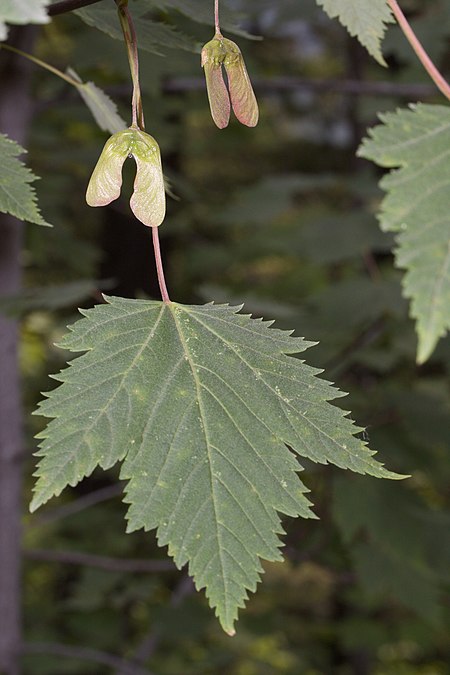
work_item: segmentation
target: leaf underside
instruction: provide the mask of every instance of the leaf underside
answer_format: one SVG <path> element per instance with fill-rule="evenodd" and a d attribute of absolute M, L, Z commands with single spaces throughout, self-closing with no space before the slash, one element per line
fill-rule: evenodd
<path fill-rule="evenodd" d="M 77 88 L 81 97 L 90 110 L 100 129 L 114 134 L 127 128 L 127 124 L 119 114 L 115 103 L 105 92 L 92 82 L 88 82 L 84 83 L 78 75 L 72 68 L 68 68 L 67 72 L 74 80 L 78 82 Z"/>
<path fill-rule="evenodd" d="M 34 187 L 30 184 L 39 179 L 17 157 L 27 151 L 3 134 L 0 134 L 0 211 L 11 215 L 21 220 L 46 226 L 50 226 L 43 218 L 37 205 L 36 195 Z"/>
<path fill-rule="evenodd" d="M 232 635 L 239 608 L 244 606 L 248 591 L 254 591 L 262 571 L 260 559 L 281 560 L 279 535 L 284 534 L 279 514 L 315 518 L 298 475 L 301 468 L 295 455 L 380 477 L 397 478 L 374 459 L 373 454 L 355 434 L 360 431 L 342 410 L 327 402 L 343 394 L 316 375 L 319 371 L 288 355 L 304 350 L 312 344 L 238 312 L 240 308 L 221 305 L 188 306 L 108 297 L 107 304 L 82 312 L 86 317 L 75 323 L 60 345 L 75 352 L 87 351 L 55 378 L 63 383 L 41 403 L 38 414 L 54 418 L 40 435 L 38 478 L 31 510 L 35 509 L 69 485 L 74 486 L 98 466 L 107 469 L 122 460 L 121 478 L 127 480 L 126 492 L 128 531 L 157 529 L 159 545 L 167 547 L 178 568 L 187 563 L 198 589 L 206 588 L 206 594 L 225 631 Z"/>
<path fill-rule="evenodd" d="M 411 298 L 411 314 L 415 318 L 419 342 L 417 359 L 420 364 L 428 359 L 434 350 L 438 341 L 450 328 L 450 106 L 420 105 L 379 116 L 383 124 L 372 129 L 359 150 L 359 155 L 371 160 L 384 167 L 400 167 L 383 178 L 380 184 L 388 193 L 381 206 L 380 221 L 383 230 L 398 233 L 396 237 L 397 248 L 395 253 L 398 266 L 407 270 L 403 282 L 406 297 Z"/>
<path fill-rule="evenodd" d="M 381 65 L 386 65 L 381 50 L 381 42 L 385 32 L 387 24 L 394 20 L 386 0 L 317 0 L 318 4 L 324 9 L 331 18 L 337 18 L 350 34 L 355 37 Z"/>
<path fill-rule="evenodd" d="M 146 16 L 151 8 L 146 0 L 136 0 L 132 5 L 133 20 L 137 35 L 139 48 L 154 53 L 160 54 L 168 49 L 179 49 L 193 52 L 197 51 L 197 45 L 193 39 L 182 33 L 172 26 L 152 19 Z M 100 3 L 100 4 L 87 7 L 74 12 L 87 24 L 107 34 L 115 39 L 123 41 L 123 34 L 117 16 L 117 6 L 113 3 Z"/>

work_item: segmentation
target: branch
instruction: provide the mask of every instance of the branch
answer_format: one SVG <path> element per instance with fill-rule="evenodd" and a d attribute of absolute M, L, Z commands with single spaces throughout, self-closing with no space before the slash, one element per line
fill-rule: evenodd
<path fill-rule="evenodd" d="M 94 4 L 102 0 L 62 0 L 59 2 L 57 2 L 48 8 L 48 15 L 53 16 L 68 12 L 73 11 L 80 8 Z"/>
<path fill-rule="evenodd" d="M 78 513 L 90 507 L 118 496 L 122 493 L 123 489 L 122 484 L 114 484 L 94 491 L 75 500 L 67 504 L 50 509 L 45 514 L 34 517 L 30 527 L 45 525 Z"/>
<path fill-rule="evenodd" d="M 156 628 L 151 630 L 134 652 L 132 658 L 135 663 L 141 665 L 150 659 L 158 647 L 163 636 L 160 629 Z M 194 592 L 194 585 L 192 579 L 186 574 L 176 586 L 172 594 L 169 605 L 172 609 L 181 606 L 185 598 Z M 124 668 L 116 670 L 115 675 L 126 675 Z"/>
<path fill-rule="evenodd" d="M 286 76 L 268 78 L 252 80 L 255 89 L 263 93 L 294 91 L 298 89 L 309 89 L 319 93 L 335 93 L 359 96 L 392 96 L 408 98 L 415 97 L 420 98 L 434 95 L 435 91 L 434 85 L 382 82 L 376 81 L 372 82 L 349 79 L 316 79 Z M 204 79 L 195 77 L 181 77 L 167 79 L 162 86 L 162 92 L 167 93 L 180 93 L 204 89 Z M 106 90 L 110 93 L 120 94 L 124 91 L 122 87 L 111 87 Z"/>
<path fill-rule="evenodd" d="M 450 86 L 446 81 L 433 63 L 415 34 L 397 2 L 397 0 L 387 0 L 390 7 L 401 29 L 427 72 L 438 88 L 445 97 L 450 100 Z"/>
<path fill-rule="evenodd" d="M 54 656 L 90 662 L 107 666 L 114 669 L 120 669 L 124 675 L 152 675 L 152 673 L 146 669 L 141 668 L 138 664 L 130 660 L 123 659 L 119 656 L 95 649 L 62 644 L 59 643 L 33 642 L 22 644 L 22 654 L 33 654 L 52 655 Z"/>
<path fill-rule="evenodd" d="M 73 551 L 38 549 L 25 549 L 23 553 L 25 557 L 33 560 L 79 565 L 98 568 L 111 572 L 140 573 L 151 573 L 176 571 L 174 564 L 169 560 L 122 559 L 105 556 L 101 556 Z"/>

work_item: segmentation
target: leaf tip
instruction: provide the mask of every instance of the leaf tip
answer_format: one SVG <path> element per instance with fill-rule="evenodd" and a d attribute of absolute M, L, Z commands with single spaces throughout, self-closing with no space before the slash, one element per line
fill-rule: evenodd
<path fill-rule="evenodd" d="M 40 498 L 38 494 L 35 494 L 32 499 L 29 505 L 29 512 L 32 513 L 36 512 L 40 506 L 44 503 L 42 499 Z"/>

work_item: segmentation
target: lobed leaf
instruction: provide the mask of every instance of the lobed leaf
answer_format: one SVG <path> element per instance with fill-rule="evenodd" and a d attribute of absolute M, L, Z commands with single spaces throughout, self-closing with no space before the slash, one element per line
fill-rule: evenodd
<path fill-rule="evenodd" d="M 318 4 L 324 9 L 331 18 L 338 18 L 351 35 L 357 37 L 360 42 L 381 65 L 386 65 L 381 50 L 381 42 L 386 29 L 386 24 L 394 21 L 387 0 L 317 0 Z"/>
<path fill-rule="evenodd" d="M 380 186 L 388 192 L 381 206 L 380 223 L 383 230 L 397 232 L 395 253 L 398 266 L 407 270 L 403 284 L 406 297 L 411 298 L 411 314 L 416 320 L 419 342 L 417 359 L 420 364 L 430 357 L 438 341 L 450 328 L 450 165 L 448 159 L 450 151 L 450 107 L 420 104 L 397 112 L 380 115 L 382 124 L 371 130 L 359 150 L 359 155 L 375 162 L 384 167 L 400 167 L 382 179 Z"/>
<path fill-rule="evenodd" d="M 35 190 L 31 183 L 39 179 L 17 157 L 27 151 L 4 134 L 0 134 L 0 212 L 7 213 L 21 220 L 47 226 L 52 226 L 44 220 L 38 208 Z"/>
<path fill-rule="evenodd" d="M 223 305 L 190 306 L 111 297 L 106 304 L 87 310 L 60 345 L 68 349 L 87 352 L 55 378 L 63 383 L 42 402 L 38 414 L 54 418 L 40 435 L 38 478 L 30 510 L 34 510 L 68 486 L 74 486 L 98 466 L 107 469 L 122 460 L 121 478 L 128 481 L 126 492 L 128 531 L 156 528 L 159 544 L 167 547 L 178 568 L 187 563 L 198 589 L 203 588 L 225 631 L 232 635 L 239 608 L 243 606 L 249 591 L 254 591 L 262 571 L 260 559 L 281 560 L 281 514 L 313 518 L 305 487 L 297 475 L 301 468 L 295 455 L 380 477 L 399 478 L 379 465 L 363 441 L 353 435 L 359 431 L 343 411 L 327 402 L 343 394 L 316 376 L 319 371 L 288 355 L 304 351 L 312 344 L 271 327 L 271 323 L 238 314 L 240 308 Z"/>

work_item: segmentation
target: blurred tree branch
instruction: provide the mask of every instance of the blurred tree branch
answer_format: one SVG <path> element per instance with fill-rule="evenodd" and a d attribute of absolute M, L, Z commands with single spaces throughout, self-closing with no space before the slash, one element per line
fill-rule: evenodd
<path fill-rule="evenodd" d="M 151 631 L 144 638 L 133 654 L 132 660 L 139 665 L 143 665 L 155 652 L 160 642 L 162 635 L 161 631 L 152 627 Z M 171 608 L 177 608 L 182 604 L 185 598 L 194 592 L 194 585 L 192 580 L 188 575 L 184 575 L 173 591 L 169 603 Z M 115 675 L 127 675 L 125 669 L 122 667 L 117 670 Z"/>
<path fill-rule="evenodd" d="M 291 76 L 280 76 L 268 78 L 253 78 L 252 82 L 256 90 L 270 93 L 274 92 L 293 91 L 304 88 L 320 93 L 337 93 L 361 96 L 366 95 L 370 96 L 417 97 L 427 97 L 436 95 L 435 86 L 427 84 L 416 84 L 375 81 L 365 81 L 349 79 L 316 79 Z M 168 79 L 164 84 L 163 93 L 179 93 L 204 89 L 204 80 L 200 78 L 193 78 L 182 77 Z M 112 93 L 122 91 L 121 87 L 110 87 L 107 92 Z"/>
<path fill-rule="evenodd" d="M 121 484 L 114 484 L 94 491 L 90 493 L 61 506 L 50 509 L 42 515 L 35 516 L 30 524 L 31 528 L 48 524 L 78 513 L 90 507 L 113 498 L 120 495 L 123 489 Z"/>
<path fill-rule="evenodd" d="M 43 549 L 25 549 L 23 553 L 25 557 L 34 560 L 79 565 L 98 568 L 112 572 L 141 573 L 152 573 L 170 571 L 177 571 L 174 563 L 170 560 L 123 559 L 71 551 Z"/>
<path fill-rule="evenodd" d="M 123 675 L 153 675 L 150 671 L 142 668 L 136 663 L 132 661 L 123 659 L 119 656 L 95 649 L 74 646 L 57 643 L 35 642 L 30 642 L 23 645 L 22 651 L 24 655 L 33 654 L 52 655 L 58 657 L 62 657 L 76 660 L 80 660 L 107 666 L 115 669 L 120 668 Z"/>

